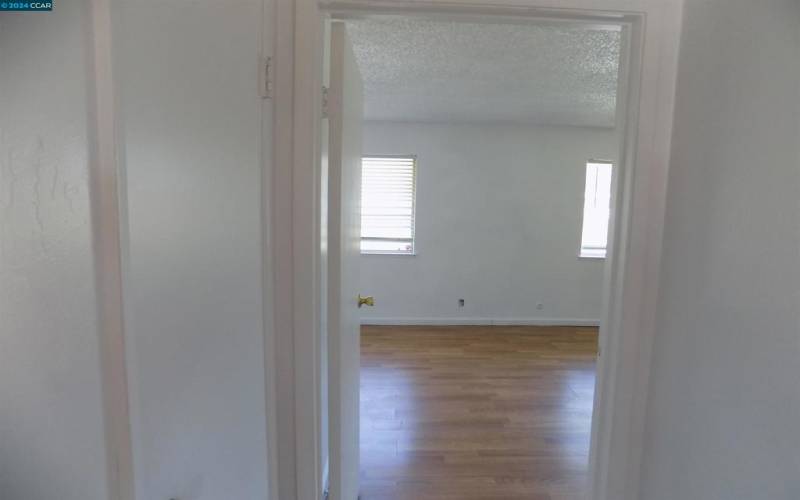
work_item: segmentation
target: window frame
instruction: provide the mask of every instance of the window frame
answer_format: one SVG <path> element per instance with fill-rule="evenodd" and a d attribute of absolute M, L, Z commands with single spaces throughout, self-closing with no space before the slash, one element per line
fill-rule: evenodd
<path fill-rule="evenodd" d="M 362 190 L 363 188 L 363 163 L 366 158 L 387 159 L 409 159 L 413 161 L 412 174 L 412 196 L 411 219 L 411 251 L 387 251 L 377 250 L 363 251 L 362 244 L 365 239 L 372 241 L 397 241 L 397 238 L 385 238 L 365 237 L 360 234 L 359 243 L 360 256 L 397 256 L 412 257 L 417 255 L 416 232 L 417 198 L 418 168 L 419 159 L 417 155 L 413 154 L 362 154 L 361 159 L 361 169 Z M 363 193 L 360 201 L 363 202 Z"/>
<path fill-rule="evenodd" d="M 585 209 L 586 175 L 589 164 L 606 164 L 611 166 L 612 172 L 610 190 L 610 198 L 613 199 L 615 178 L 615 161 L 606 159 L 597 159 L 589 158 L 583 164 L 583 173 L 582 177 L 583 181 L 583 195 L 581 199 L 578 232 L 578 259 L 582 260 L 599 261 L 604 261 L 608 255 L 608 233 L 606 236 L 606 245 L 601 256 L 600 249 L 591 249 L 585 252 L 583 244 L 583 231 L 585 219 Z M 609 230 L 611 218 L 613 214 L 609 214 Z"/>

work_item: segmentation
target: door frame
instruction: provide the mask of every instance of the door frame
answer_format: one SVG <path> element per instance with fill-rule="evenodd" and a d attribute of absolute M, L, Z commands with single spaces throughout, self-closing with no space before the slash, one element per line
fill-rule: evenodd
<path fill-rule="evenodd" d="M 272 198 L 265 227 L 272 245 L 274 304 L 274 359 L 278 376 L 275 389 L 277 409 L 277 484 L 280 499 L 319 500 L 323 494 L 323 472 L 320 463 L 322 409 L 320 405 L 321 371 L 321 340 L 320 171 L 319 158 L 321 143 L 324 18 L 330 15 L 367 15 L 396 14 L 515 21 L 550 20 L 621 25 L 627 54 L 622 60 L 617 118 L 624 126 L 616 175 L 613 212 L 603 290 L 604 297 L 590 455 L 590 498 L 594 500 L 635 500 L 638 495 L 655 319 L 683 0 L 278 0 L 276 9 L 274 167 L 270 185 Z"/>

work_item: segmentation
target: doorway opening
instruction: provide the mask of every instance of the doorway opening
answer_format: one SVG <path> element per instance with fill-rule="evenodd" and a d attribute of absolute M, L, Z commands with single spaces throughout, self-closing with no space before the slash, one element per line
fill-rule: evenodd
<path fill-rule="evenodd" d="M 322 430 L 322 465 L 332 498 L 517 498 L 581 498 L 586 495 L 598 341 L 604 306 L 603 296 L 609 222 L 612 218 L 625 126 L 619 106 L 626 48 L 622 25 L 546 20 L 510 23 L 502 20 L 425 19 L 396 16 L 343 17 L 330 24 L 326 60 L 327 115 L 322 126 L 321 242 L 326 286 L 322 353 L 328 357 L 319 406 L 329 411 Z"/>

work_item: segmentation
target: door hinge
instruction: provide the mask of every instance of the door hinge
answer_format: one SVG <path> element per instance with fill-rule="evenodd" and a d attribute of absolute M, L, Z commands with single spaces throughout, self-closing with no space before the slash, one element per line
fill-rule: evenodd
<path fill-rule="evenodd" d="M 262 56 L 260 59 L 259 76 L 259 94 L 261 98 L 267 99 L 272 98 L 273 91 L 271 57 Z"/>
<path fill-rule="evenodd" d="M 322 119 L 328 118 L 329 110 L 329 101 L 328 94 L 329 90 L 328 87 L 322 86 Z"/>

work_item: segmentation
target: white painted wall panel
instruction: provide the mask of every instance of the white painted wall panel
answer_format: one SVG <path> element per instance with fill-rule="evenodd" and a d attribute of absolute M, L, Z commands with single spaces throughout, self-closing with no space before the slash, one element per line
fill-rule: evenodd
<path fill-rule="evenodd" d="M 137 496 L 140 500 L 240 500 L 263 499 L 266 495 L 266 433 L 261 271 L 261 101 L 257 89 L 262 0 L 154 2 L 119 1 L 115 4 L 119 30 L 118 74 L 121 85 L 129 227 L 126 284 L 128 342 Z"/>
<path fill-rule="evenodd" d="M 106 500 L 106 469 L 88 179 L 87 117 L 91 43 L 88 1 L 61 2 L 53 12 L 0 13 L 0 497 L 4 500 Z"/>
<path fill-rule="evenodd" d="M 657 332 L 654 348 L 641 500 L 792 500 L 800 498 L 800 296 L 800 45 L 800 4 L 795 0 L 687 0 L 681 49 Z"/>
<path fill-rule="evenodd" d="M 362 255 L 362 293 L 376 296 L 376 307 L 362 309 L 365 322 L 423 321 L 444 322 L 500 320 L 597 321 L 600 316 L 603 261 L 578 259 L 586 161 L 590 159 L 616 159 L 618 147 L 616 135 L 611 129 L 504 125 L 462 125 L 369 122 L 365 124 L 364 154 L 412 154 L 418 157 L 416 237 L 417 256 Z M 465 308 L 458 308 L 457 299 L 465 298 Z"/>

